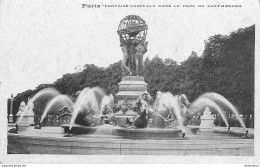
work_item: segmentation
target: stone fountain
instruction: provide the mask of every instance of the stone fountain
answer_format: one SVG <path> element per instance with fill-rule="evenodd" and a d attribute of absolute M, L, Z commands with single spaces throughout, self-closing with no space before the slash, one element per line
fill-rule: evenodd
<path fill-rule="evenodd" d="M 120 21 L 117 32 L 119 36 L 120 43 L 123 53 L 122 65 L 123 75 L 122 81 L 118 84 L 119 86 L 119 92 L 115 95 L 118 100 L 118 104 L 122 104 L 127 106 L 127 108 L 135 105 L 136 99 L 140 96 L 145 92 L 147 92 L 147 86 L 148 84 L 144 81 L 144 77 L 142 76 L 143 66 L 143 56 L 147 51 L 147 46 L 148 42 L 146 42 L 146 38 L 148 27 L 144 20 L 140 17 L 135 15 L 128 15 L 124 19 Z M 116 118 L 121 126 L 127 123 L 126 119 L 130 119 L 137 115 L 132 112 L 126 112 L 122 115 L 117 115 Z"/>
<path fill-rule="evenodd" d="M 29 126 L 34 124 L 34 114 L 33 110 L 34 106 L 33 103 L 30 103 L 30 98 L 28 98 L 28 101 L 27 106 L 23 100 L 20 104 L 20 105 L 19 109 L 17 115 L 16 113 L 17 119 L 16 124 L 18 124 L 18 126 L 23 127 L 29 127 Z"/>
<path fill-rule="evenodd" d="M 122 49 L 123 53 L 122 65 L 123 75 L 122 81 L 119 84 L 119 92 L 115 95 L 118 99 L 119 104 L 122 104 L 126 99 L 128 103 L 133 105 L 138 97 L 143 93 L 147 91 L 147 83 L 144 82 L 144 77 L 142 77 L 143 65 L 143 56 L 147 51 L 147 46 L 148 42 L 146 42 L 146 36 L 148 27 L 145 22 L 141 17 L 134 15 L 129 15 L 124 18 L 120 23 L 118 27 L 118 33 L 120 41 L 120 45 Z"/>
<path fill-rule="evenodd" d="M 220 105 L 227 105 L 237 116 L 238 113 L 231 103 L 219 94 L 213 93 L 207 93 L 202 95 L 192 103 L 189 102 L 187 96 L 183 94 L 175 95 L 169 92 L 158 92 L 154 100 L 147 91 L 147 83 L 142 75 L 143 67 L 143 56 L 147 51 L 147 43 L 146 38 L 148 27 L 144 20 L 140 17 L 135 15 L 129 15 L 120 21 L 117 32 L 119 36 L 120 44 L 123 54 L 122 64 L 123 74 L 122 81 L 118 83 L 119 91 L 115 96 L 116 100 L 110 95 L 105 95 L 101 89 L 96 87 L 92 88 L 85 88 L 78 94 L 76 99 L 72 100 L 66 95 L 62 95 L 55 89 L 43 90 L 35 95 L 32 100 L 28 99 L 28 104 L 21 102 L 17 118 L 17 125 L 30 127 L 29 126 L 34 123 L 33 102 L 39 97 L 46 94 L 53 94 L 52 98 L 46 106 L 40 122 L 41 123 L 47 115 L 50 109 L 55 105 L 60 106 L 59 115 L 55 120 L 56 121 L 63 117 L 69 117 L 71 122 L 62 124 L 63 132 L 57 127 L 49 127 L 37 128 L 16 134 L 9 134 L 8 138 L 10 145 L 24 145 L 26 152 L 33 153 L 90 154 L 160 154 L 183 155 L 241 155 L 243 150 L 246 155 L 253 155 L 252 141 L 248 141 L 249 151 L 240 146 L 242 142 L 238 141 L 237 144 L 232 144 L 234 140 L 225 139 L 225 144 L 208 134 L 216 132 L 213 122 L 214 118 L 211 114 L 211 107 L 218 112 L 228 127 L 228 123 Z M 188 125 L 190 119 L 195 115 L 195 111 L 204 110 L 201 120 L 201 125 L 196 127 Z M 199 128 L 202 132 L 209 129 L 210 133 L 198 135 L 199 139 L 195 137 Z M 248 130 L 244 138 L 248 138 Z M 31 133 L 33 133 L 33 140 L 31 140 Z M 68 140 L 65 137 L 73 137 Z M 201 140 L 200 136 L 205 137 Z M 64 132 L 68 134 L 64 136 Z M 234 133 L 239 134 L 233 130 Z M 16 139 L 18 135 L 19 140 Z"/>
<path fill-rule="evenodd" d="M 212 115 L 210 110 L 209 107 L 206 107 L 204 111 L 202 116 L 199 118 L 201 118 L 200 131 L 209 131 L 211 130 L 215 127 L 214 123 L 213 123 L 215 119 L 213 115 Z"/>

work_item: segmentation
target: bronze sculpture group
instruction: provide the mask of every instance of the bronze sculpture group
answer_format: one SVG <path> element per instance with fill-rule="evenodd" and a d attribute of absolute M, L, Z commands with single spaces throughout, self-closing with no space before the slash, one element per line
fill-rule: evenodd
<path fill-rule="evenodd" d="M 102 110 L 102 112 L 98 114 L 90 108 L 83 108 L 78 114 L 74 122 L 79 125 L 93 127 L 91 126 L 96 126 L 104 124 L 118 125 L 115 118 L 118 115 L 127 115 L 128 112 L 136 113 L 136 115 L 133 119 L 129 119 L 123 127 L 142 128 L 150 127 L 163 128 L 178 126 L 176 112 L 173 108 L 161 107 L 163 108 L 158 108 L 158 105 L 156 105 L 149 93 L 145 92 L 138 97 L 134 105 L 127 105 L 126 103 L 120 104 L 113 104 L 113 106 L 106 105 Z M 188 120 L 192 118 L 193 114 L 188 108 L 190 103 L 187 99 L 186 95 L 182 94 L 178 96 L 178 103 L 181 108 L 181 115 L 183 118 Z M 73 107 L 69 107 L 65 106 L 59 112 L 60 114 L 57 119 L 66 116 L 72 116 L 73 112 Z M 183 125 L 187 125 L 188 121 L 187 122 Z"/>
<path fill-rule="evenodd" d="M 145 42 L 145 40 L 135 46 L 128 46 L 128 45 L 124 43 L 120 45 L 122 49 L 123 55 L 122 64 L 123 76 L 132 76 L 134 70 L 136 74 L 136 76 L 140 76 L 142 75 L 143 63 L 143 55 L 147 52 L 147 48 L 148 42 Z M 128 75 L 127 73 L 128 71 Z"/>
<path fill-rule="evenodd" d="M 132 76 L 133 74 L 137 76 L 141 76 L 142 75 L 143 63 L 143 56 L 147 51 L 147 47 L 148 43 L 146 40 L 146 32 L 148 28 L 144 20 L 138 16 L 134 15 L 130 15 L 121 20 L 117 33 L 118 32 L 120 43 L 121 48 L 123 52 L 122 67 L 123 72 L 123 76 Z"/>

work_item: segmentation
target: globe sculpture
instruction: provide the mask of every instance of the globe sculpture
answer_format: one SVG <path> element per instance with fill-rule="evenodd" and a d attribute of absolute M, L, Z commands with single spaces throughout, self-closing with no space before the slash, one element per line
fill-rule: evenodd
<path fill-rule="evenodd" d="M 143 56 L 147 51 L 147 46 L 148 42 L 146 42 L 146 38 L 148 27 L 144 20 L 140 17 L 135 15 L 129 15 L 120 21 L 117 32 L 119 36 L 120 44 L 121 48 L 123 52 L 122 66 L 123 76 L 122 80 L 119 84 L 119 92 L 116 94 L 119 104 L 132 105 L 135 103 L 137 98 L 142 94 L 147 91 L 147 83 L 144 82 L 144 77 L 142 77 L 143 65 Z"/>
<path fill-rule="evenodd" d="M 146 37 L 148 27 L 145 22 L 141 17 L 134 15 L 130 15 L 121 20 L 119 25 L 118 28 L 118 33 L 120 38 L 121 44 L 129 44 L 129 45 L 133 44 L 137 44 L 142 42 Z"/>
<path fill-rule="evenodd" d="M 147 46 L 148 42 L 145 42 L 146 38 L 147 32 L 148 27 L 145 22 L 141 17 L 134 15 L 130 15 L 128 16 L 127 16 L 122 20 L 120 22 L 117 33 L 118 33 L 120 41 L 120 45 L 122 49 L 123 53 L 122 67 L 123 71 L 123 75 L 125 76 L 129 75 L 130 76 L 135 75 L 140 76 L 142 75 L 143 61 L 143 54 L 147 52 Z"/>

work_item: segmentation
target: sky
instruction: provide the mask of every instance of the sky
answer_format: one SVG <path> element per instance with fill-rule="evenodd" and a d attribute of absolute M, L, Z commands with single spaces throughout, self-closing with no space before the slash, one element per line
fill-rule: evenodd
<path fill-rule="evenodd" d="M 0 3 L 0 54 L 1 58 L 0 63 L 1 70 L 0 77 L 1 94 L 6 97 L 10 97 L 12 93 L 15 95 L 28 89 L 33 89 L 41 84 L 54 82 L 65 74 L 75 72 L 75 67 L 79 66 L 82 67 L 86 64 L 94 64 L 101 67 L 105 67 L 122 59 L 122 53 L 117 32 L 119 22 L 126 16 L 131 14 L 138 15 L 143 18 L 148 26 L 147 39 L 148 43 L 148 52 L 143 56 L 151 59 L 156 55 L 164 59 L 171 58 L 177 62 L 181 62 L 187 59 L 194 50 L 200 57 L 204 48 L 204 42 L 207 38 L 216 34 L 228 35 L 231 32 L 255 24 L 259 9 L 254 7 L 259 5 L 258 1 L 234 0 L 224 0 L 220 1 L 210 0 L 180 1 L 174 0 L 161 1 L 141 1 L 137 0 L 120 2 L 121 1 L 109 0 L 105 1 L 101 0 L 94 1 L 88 0 L 39 0 L 35 1 L 31 0 L 2 0 Z M 82 8 L 82 3 L 87 4 L 126 4 L 131 5 L 139 4 L 164 5 L 169 4 L 174 5 L 182 5 L 178 8 L 138 8 L 134 7 L 130 8 Z M 205 5 L 217 5 L 221 4 L 230 5 L 243 5 L 239 8 L 210 8 Z M 205 4 L 204 8 L 181 7 L 186 4 L 191 5 Z"/>

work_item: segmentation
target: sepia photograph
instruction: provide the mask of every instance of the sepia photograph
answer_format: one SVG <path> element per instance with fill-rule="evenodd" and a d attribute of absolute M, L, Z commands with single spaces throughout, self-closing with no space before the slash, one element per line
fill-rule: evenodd
<path fill-rule="evenodd" d="M 36 1 L 28 0 L 2 0 L 0 4 L 0 81 L 1 103 L 0 134 L 1 164 L 15 164 L 114 163 L 206 163 L 259 164 L 259 115 L 257 111 L 258 87 L 257 80 L 259 44 L 258 33 L 260 5 L 259 0 L 204 0 L 128 1 L 55 0 L 51 1 L 41 0 Z"/>

